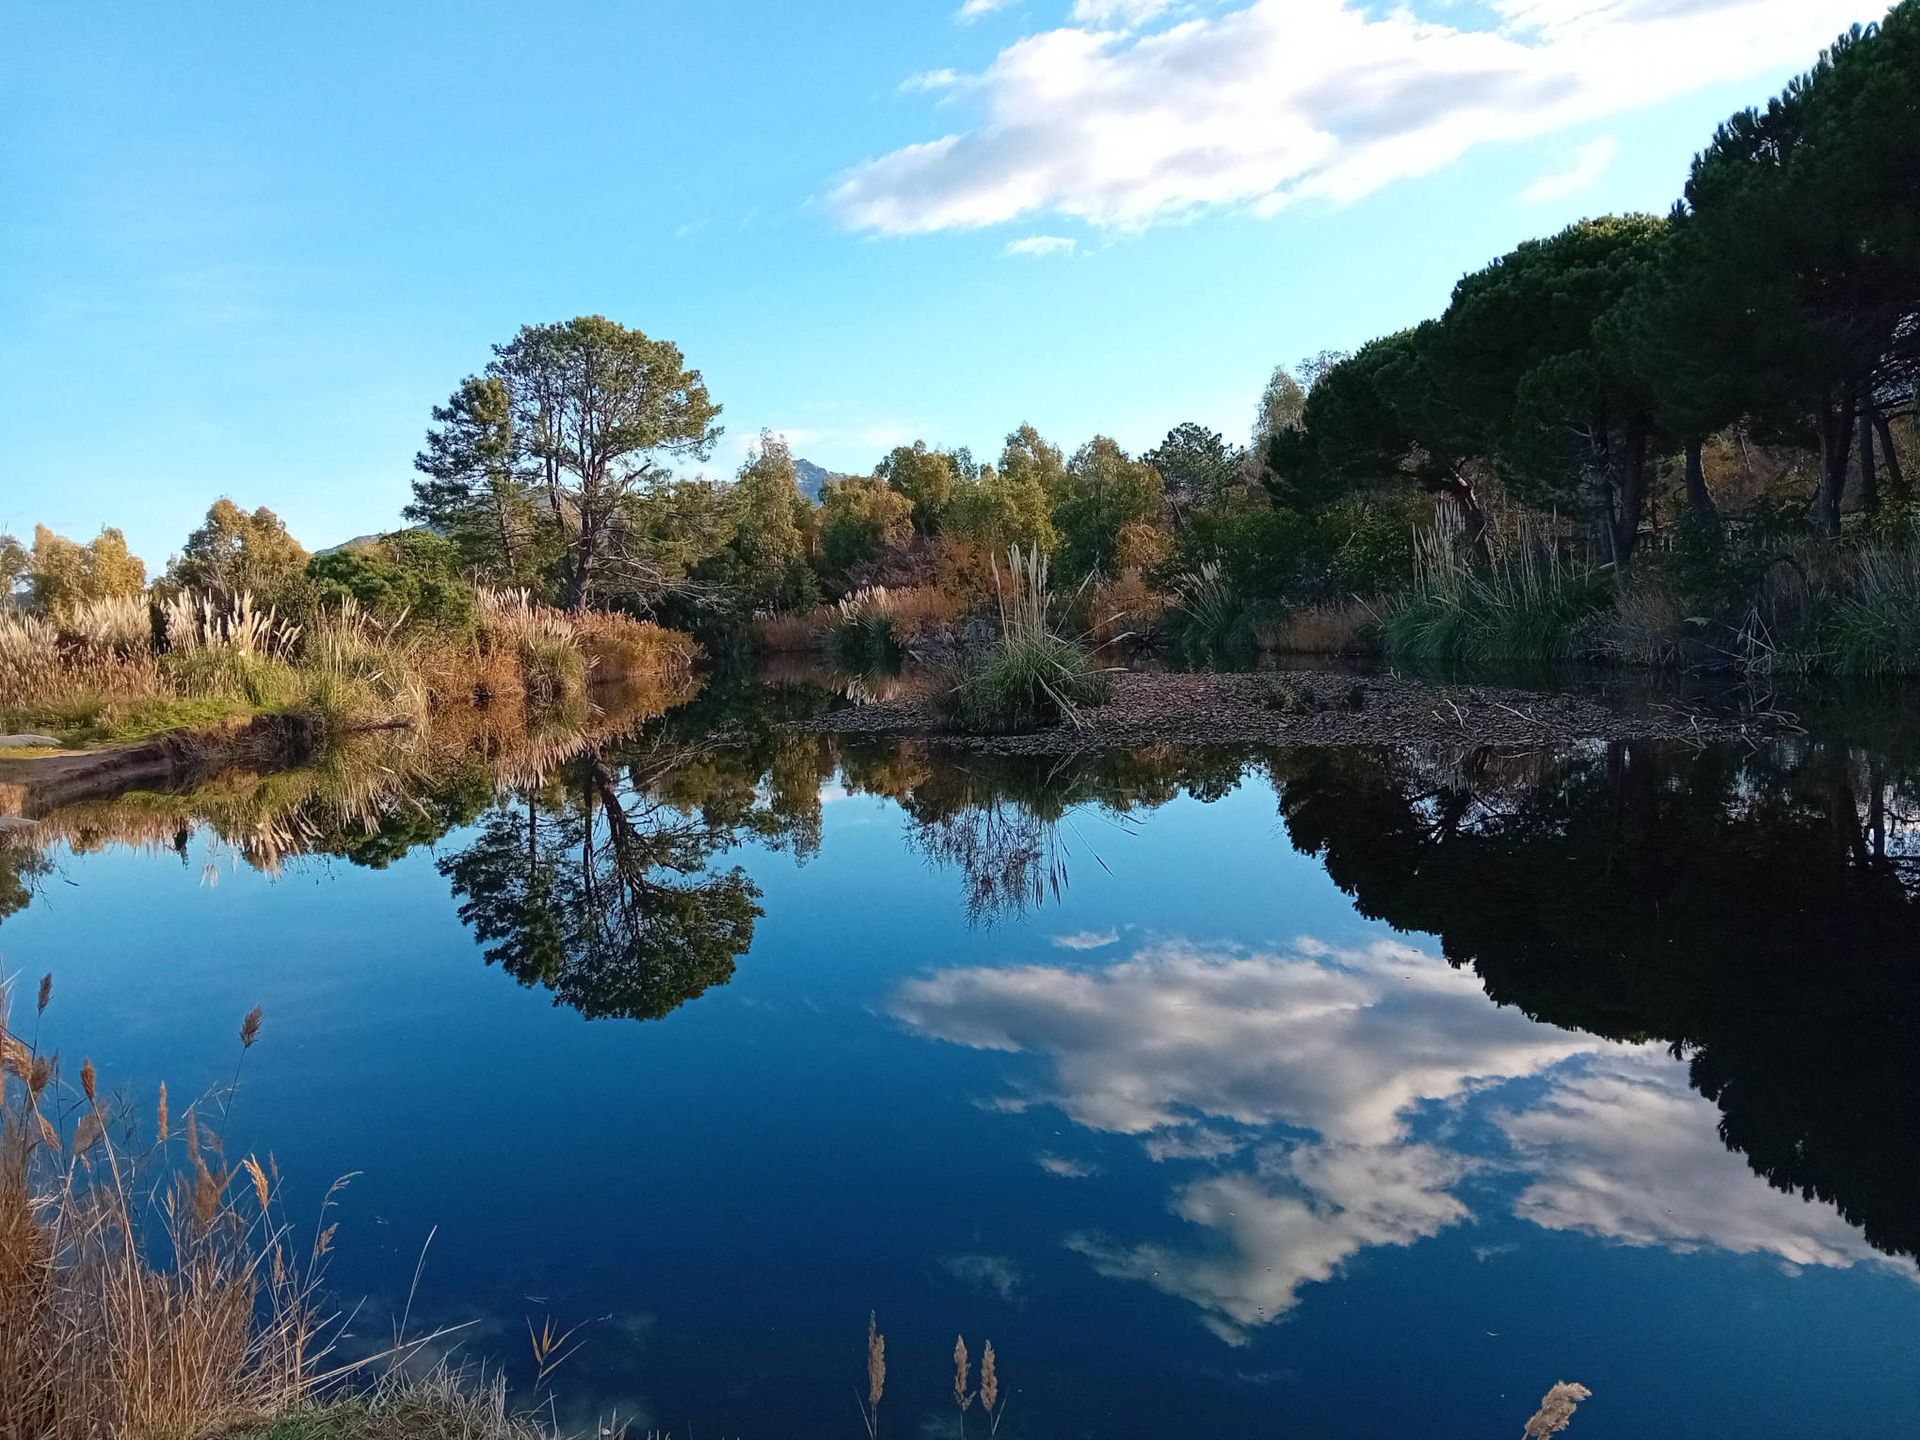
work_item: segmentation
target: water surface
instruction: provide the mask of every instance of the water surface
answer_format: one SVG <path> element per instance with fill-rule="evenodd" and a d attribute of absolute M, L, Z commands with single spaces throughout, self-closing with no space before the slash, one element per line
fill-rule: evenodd
<path fill-rule="evenodd" d="M 264 1005 L 265 1037 L 246 1057 L 228 1143 L 273 1150 L 297 1197 L 352 1171 L 331 1280 L 365 1338 L 384 1336 L 427 1246 L 413 1326 L 473 1321 L 459 1347 L 527 1382 L 527 1324 L 582 1325 L 583 1345 L 553 1381 L 562 1416 L 583 1419 L 612 1406 L 683 1435 L 853 1436 L 868 1312 L 889 1336 L 883 1433 L 949 1433 L 952 1337 L 996 1345 L 1013 1436 L 1479 1436 L 1514 1432 L 1556 1378 L 1592 1387 L 1574 1434 L 1911 1435 L 1920 1390 L 1920 785 L 1899 745 L 1811 735 L 1752 752 L 1622 743 L 1520 753 L 1409 750 L 1177 751 L 1027 763 L 782 733 L 776 718 L 821 698 L 788 686 L 756 697 L 721 688 L 630 737 L 503 767 L 458 755 L 360 787 L 241 779 L 200 798 L 143 797 L 51 818 L 64 838 L 0 889 L 0 967 L 57 982 L 43 1037 L 135 1093 L 188 1094 L 231 1078 L 240 1015 Z"/>

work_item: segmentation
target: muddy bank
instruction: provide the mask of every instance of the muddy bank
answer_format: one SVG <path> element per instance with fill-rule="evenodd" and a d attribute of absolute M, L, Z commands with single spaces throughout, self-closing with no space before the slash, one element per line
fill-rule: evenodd
<path fill-rule="evenodd" d="M 860 704 L 793 725 L 795 729 L 834 733 L 937 737 L 962 747 L 989 753 L 1055 755 L 1090 749 L 1176 744 L 1345 745 L 1430 743 L 1520 745 L 1599 739 L 1755 740 L 1793 728 L 1792 716 L 1719 713 L 1677 702 L 1611 702 L 1594 697 L 1474 684 L 1437 684 L 1395 675 L 1365 675 L 1325 671 L 1296 671 L 1273 674 L 1118 673 L 1107 703 L 1080 711 L 1078 725 L 1062 724 L 1022 735 L 968 736 L 957 731 L 931 695 L 911 695 L 885 702 Z"/>

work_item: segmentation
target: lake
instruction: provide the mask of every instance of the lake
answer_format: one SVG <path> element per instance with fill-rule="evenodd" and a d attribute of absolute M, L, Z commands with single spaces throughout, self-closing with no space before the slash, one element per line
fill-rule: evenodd
<path fill-rule="evenodd" d="M 474 753 L 315 779 L 228 776 L 196 795 L 102 801 L 48 818 L 59 840 L 0 871 L 0 971 L 55 983 L 40 1037 L 138 1098 L 165 1080 L 177 1100 L 237 1079 L 227 1146 L 273 1152 L 309 1224 L 330 1181 L 348 1174 L 329 1286 L 354 1319 L 348 1347 L 465 1323 L 438 1345 L 532 1385 L 528 1332 L 549 1320 L 580 1342 L 539 1396 L 582 1425 L 611 1407 L 682 1436 L 859 1436 L 869 1313 L 888 1338 L 881 1434 L 953 1434 L 952 1341 L 996 1347 L 1009 1436 L 1480 1436 L 1514 1434 L 1556 1379 L 1591 1386 L 1573 1435 L 1911 1436 L 1920 1391 L 1920 756 L 1899 730 L 1825 718 L 1805 735 L 1738 749 L 1622 741 L 1545 750 L 1164 748 L 1066 760 L 995 758 L 909 742 L 790 734 L 778 722 L 830 703 L 816 687 L 725 685 L 637 732 L 502 765 Z M 260 1005 L 263 1039 L 240 1060 L 240 1017 Z"/>

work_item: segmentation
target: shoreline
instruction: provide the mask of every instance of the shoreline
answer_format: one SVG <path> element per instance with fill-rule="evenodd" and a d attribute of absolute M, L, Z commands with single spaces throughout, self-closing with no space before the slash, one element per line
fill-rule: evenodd
<path fill-rule="evenodd" d="M 980 753 L 1047 756 L 1157 745 L 1300 745 L 1333 746 L 1432 743 L 1514 745 L 1636 739 L 1711 742 L 1754 742 L 1797 731 L 1792 717 L 1778 712 L 1736 715 L 1675 703 L 1654 702 L 1631 707 L 1581 694 L 1482 684 L 1429 682 L 1391 673 L 1367 674 L 1327 669 L 1247 673 L 1118 672 L 1112 676 L 1112 694 L 1105 703 L 1081 709 L 1076 718 L 1033 731 L 995 735 L 967 734 L 925 695 L 856 704 L 814 719 L 788 723 L 795 732 L 922 738 Z"/>

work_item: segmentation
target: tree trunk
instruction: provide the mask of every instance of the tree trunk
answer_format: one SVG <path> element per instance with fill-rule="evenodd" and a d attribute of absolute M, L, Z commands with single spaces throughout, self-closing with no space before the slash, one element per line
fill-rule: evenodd
<path fill-rule="evenodd" d="M 1611 540 L 1614 563 L 1623 572 L 1630 562 L 1637 543 L 1641 521 L 1645 512 L 1647 457 L 1649 436 L 1644 421 L 1637 417 L 1628 422 L 1620 450 L 1615 483 L 1615 502 Z"/>
<path fill-rule="evenodd" d="M 1857 425 L 1857 440 L 1859 455 L 1861 508 L 1869 515 L 1877 511 L 1879 504 L 1879 492 L 1878 475 L 1875 460 L 1875 432 L 1871 405 L 1862 406 Z"/>
<path fill-rule="evenodd" d="M 1704 475 L 1701 438 L 1688 439 L 1685 448 L 1685 487 L 1688 503 L 1696 516 L 1718 530 L 1720 515 Z"/>
<path fill-rule="evenodd" d="M 1906 481 L 1893 440 L 1889 421 L 1884 414 L 1876 410 L 1873 415 L 1873 423 L 1879 439 L 1880 455 L 1887 472 L 1889 493 L 1897 500 L 1904 500 L 1908 497 Z"/>
<path fill-rule="evenodd" d="M 1840 397 L 1824 400 L 1818 419 L 1823 477 L 1814 499 L 1813 516 L 1816 529 L 1827 538 L 1838 537 L 1841 524 L 1841 508 L 1853 446 L 1854 428 L 1854 405 L 1852 392 L 1848 389 Z"/>

